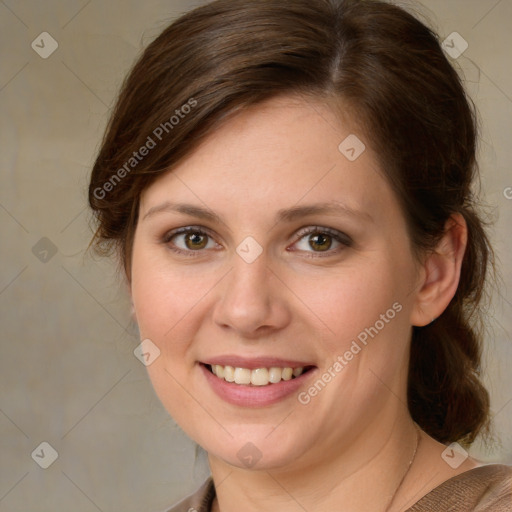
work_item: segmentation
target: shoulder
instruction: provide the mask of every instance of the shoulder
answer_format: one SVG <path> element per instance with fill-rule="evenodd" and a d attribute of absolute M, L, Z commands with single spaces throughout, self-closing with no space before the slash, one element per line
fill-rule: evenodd
<path fill-rule="evenodd" d="M 446 481 L 431 491 L 410 508 L 406 512 L 426 512 L 442 510 L 461 511 L 474 510 L 480 512 L 512 512 L 512 467 L 503 465 L 492 464 L 478 467 L 460 474 Z"/>
<path fill-rule="evenodd" d="M 212 502 L 215 496 L 215 490 L 212 478 L 211 477 L 206 480 L 196 492 L 179 502 L 169 509 L 161 512 L 210 512 Z"/>

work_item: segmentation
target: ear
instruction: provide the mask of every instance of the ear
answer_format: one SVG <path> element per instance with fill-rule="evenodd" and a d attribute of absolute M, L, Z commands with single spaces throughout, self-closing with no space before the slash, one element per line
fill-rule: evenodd
<path fill-rule="evenodd" d="M 454 214 L 446 222 L 443 236 L 434 250 L 428 254 L 421 266 L 419 288 L 416 295 L 416 300 L 411 313 L 411 324 L 415 326 L 425 326 L 441 315 L 455 295 L 459 283 L 461 267 L 467 243 L 467 225 L 462 215 Z"/>

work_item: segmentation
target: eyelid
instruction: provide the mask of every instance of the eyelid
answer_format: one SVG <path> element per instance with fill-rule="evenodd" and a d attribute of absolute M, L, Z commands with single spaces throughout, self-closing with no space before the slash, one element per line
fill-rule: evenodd
<path fill-rule="evenodd" d="M 309 234 L 316 233 L 321 233 L 328 234 L 336 238 L 341 243 L 348 245 L 354 243 L 350 236 L 336 229 L 323 226 L 314 225 L 316 226 L 308 226 L 300 229 L 297 233 L 297 240 Z"/>
<path fill-rule="evenodd" d="M 191 232 L 207 235 L 212 238 L 215 238 L 210 231 L 206 228 L 202 226 L 196 225 L 192 225 L 188 226 L 185 226 L 168 231 L 162 236 L 162 241 L 167 244 L 174 236 Z"/>

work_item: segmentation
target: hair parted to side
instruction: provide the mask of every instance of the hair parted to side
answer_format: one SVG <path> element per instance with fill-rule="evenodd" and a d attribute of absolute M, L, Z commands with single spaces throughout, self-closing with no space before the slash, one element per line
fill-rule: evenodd
<path fill-rule="evenodd" d="M 471 443 L 479 433 L 486 432 L 489 424 L 489 396 L 480 381 L 481 335 L 478 328 L 486 273 L 494 260 L 482 222 L 477 213 L 471 185 L 477 177 L 476 154 L 477 124 L 473 105 L 466 95 L 459 77 L 443 53 L 437 36 L 419 20 L 397 6 L 375 0 L 215 0 L 180 17 L 148 46 L 125 81 L 92 172 L 88 198 L 98 224 L 94 240 L 97 249 L 116 252 L 130 280 L 131 253 L 141 193 L 162 174 L 170 171 L 220 124 L 241 109 L 285 93 L 332 103 L 355 114 L 366 141 L 379 157 L 382 170 L 393 187 L 406 217 L 413 246 L 421 254 L 433 249 L 444 232 L 445 222 L 453 213 L 461 213 L 468 225 L 468 246 L 464 258 L 458 291 L 445 312 L 429 326 L 414 329 L 411 345 L 408 392 L 409 409 L 414 420 L 437 441 Z"/>

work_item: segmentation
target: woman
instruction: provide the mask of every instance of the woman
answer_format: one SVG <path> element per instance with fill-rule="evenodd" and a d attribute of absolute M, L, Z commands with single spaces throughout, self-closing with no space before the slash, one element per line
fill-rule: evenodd
<path fill-rule="evenodd" d="M 186 433 L 207 451 L 213 479 L 171 511 L 352 511 L 511 510 L 511 469 L 501 465 L 482 466 L 464 451 L 489 425 L 489 398 L 479 379 L 481 340 L 475 323 L 491 253 L 470 187 L 475 176 L 476 119 L 458 77 L 443 52 L 434 33 L 402 9 L 379 1 L 335 0 L 218 0 L 188 13 L 168 27 L 144 52 L 125 82 L 92 173 L 89 200 L 98 220 L 97 245 L 115 250 L 126 273 L 150 377 L 161 402 Z"/>

